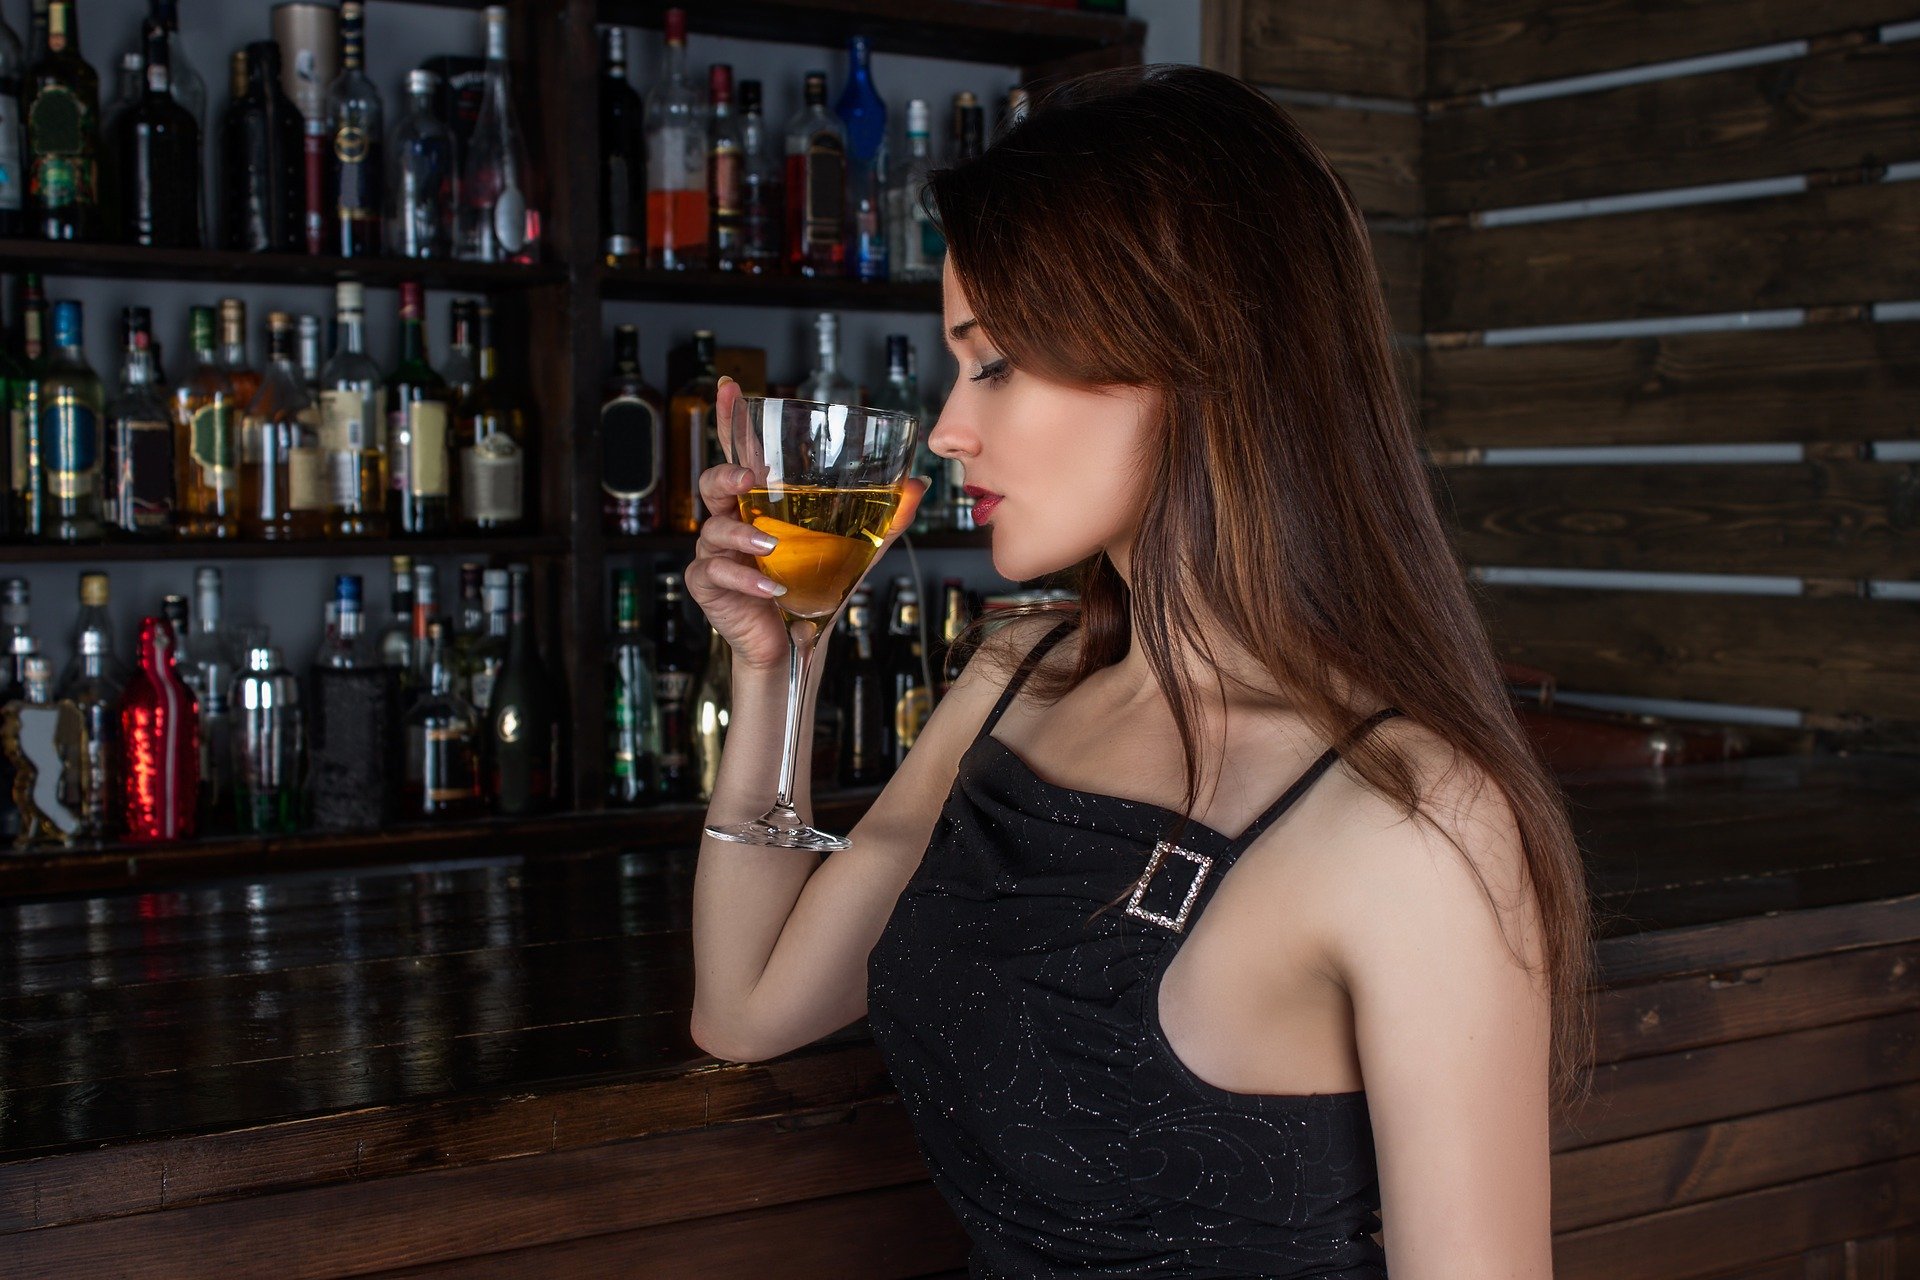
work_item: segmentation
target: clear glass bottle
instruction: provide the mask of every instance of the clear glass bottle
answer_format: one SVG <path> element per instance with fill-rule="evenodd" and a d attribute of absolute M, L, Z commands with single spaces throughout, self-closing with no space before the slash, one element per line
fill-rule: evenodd
<path fill-rule="evenodd" d="M 477 750 L 478 720 L 471 706 L 453 691 L 443 622 L 430 622 L 424 640 L 424 681 L 420 695 L 404 715 L 405 754 L 401 811 L 403 817 L 443 820 L 474 816 L 483 810 L 483 798 Z"/>
<path fill-rule="evenodd" d="M 646 129 L 648 174 L 646 224 L 648 268 L 669 270 L 698 270 L 707 267 L 710 223 L 707 177 L 708 152 L 704 106 L 688 77 L 685 10 L 671 7 L 664 16 L 665 40 L 662 69 L 646 97 Z"/>
<path fill-rule="evenodd" d="M 303 313 L 296 316 L 295 351 L 295 363 L 309 398 L 317 404 L 319 395 L 319 376 L 322 364 L 321 321 L 317 315 Z"/>
<path fill-rule="evenodd" d="M 326 162 L 327 210 L 332 219 L 330 252 L 346 257 L 377 255 L 381 252 L 383 161 L 383 105 L 378 89 L 364 71 L 364 7 L 360 0 L 343 0 L 340 9 L 340 72 L 327 90 L 325 115 L 332 151 Z"/>
<path fill-rule="evenodd" d="M 941 278 L 946 243 L 937 225 L 925 207 L 924 194 L 931 167 L 930 112 L 926 100 L 914 98 L 908 102 L 907 121 L 908 157 L 893 176 L 888 192 L 889 278 L 903 282 L 938 282 Z"/>
<path fill-rule="evenodd" d="M 836 313 L 820 312 L 815 318 L 816 352 L 814 365 L 808 376 L 800 385 L 796 396 L 801 399 L 849 405 L 856 403 L 857 392 L 854 384 L 839 371 L 839 322 Z"/>
<path fill-rule="evenodd" d="M 120 754 L 117 707 L 126 681 L 112 654 L 111 631 L 96 625 L 83 626 L 77 639 L 73 661 L 56 694 L 79 710 L 85 732 L 86 773 L 82 796 L 82 834 L 105 838 L 117 828 L 116 800 L 119 794 L 118 758 Z"/>
<path fill-rule="evenodd" d="M 511 623 L 510 580 L 506 569 L 487 569 L 482 573 L 481 588 L 484 616 L 484 632 L 473 646 L 466 675 L 466 697 L 478 714 L 485 715 L 491 709 L 493 691 L 507 656 Z"/>
<path fill-rule="evenodd" d="M 194 695 L 199 711 L 199 801 L 200 823 L 202 831 L 222 829 L 230 825 L 232 812 L 233 754 L 232 685 L 239 666 L 240 655 L 233 632 L 224 620 L 222 574 L 218 567 L 200 566 L 194 573 L 194 601 L 190 629 L 183 647 L 182 677 Z"/>
<path fill-rule="evenodd" d="M 386 220 L 387 250 L 392 256 L 421 259 L 442 259 L 451 256 L 455 183 L 452 134 L 439 118 L 434 103 L 440 81 L 432 72 L 416 69 L 408 72 L 406 111 L 388 140 L 387 209 Z"/>
<path fill-rule="evenodd" d="M 527 415 L 520 398 L 500 375 L 492 306 L 482 299 L 475 309 L 477 352 L 476 378 L 471 393 L 461 398 L 455 421 L 456 445 L 459 459 L 457 508 L 461 527 L 473 531 L 508 532 L 523 524 Z"/>
<path fill-rule="evenodd" d="M 947 527 L 948 517 L 946 460 L 934 454 L 926 442 L 933 424 L 922 416 L 924 408 L 909 375 L 912 347 L 907 334 L 886 335 L 888 373 L 885 383 L 869 395 L 873 407 L 911 415 L 919 419 L 912 473 L 928 480 L 928 487 L 923 495 L 912 526 L 912 533 L 922 533 Z"/>
<path fill-rule="evenodd" d="M 534 263 L 540 259 L 541 220 L 533 190 L 533 177 L 523 135 L 513 105 L 509 77 L 506 6 L 492 4 L 486 8 L 486 76 L 480 112 L 467 150 L 459 187 L 458 257 L 468 261 Z"/>
<path fill-rule="evenodd" d="M 47 497 L 46 537 L 58 542 L 98 538 L 104 532 L 104 394 L 99 378 L 88 365 L 82 345 L 82 310 L 79 301 L 61 300 L 54 304 L 52 348 L 42 365 L 39 433 Z"/>
<path fill-rule="evenodd" d="M 600 217 L 602 256 L 607 266 L 636 266 L 645 262 L 647 181 L 645 106 L 629 80 L 627 32 L 616 25 L 604 29 L 598 100 L 600 120 Z"/>
<path fill-rule="evenodd" d="M 13 848 L 26 849 L 49 845 L 72 845 L 86 830 L 88 763 L 85 726 L 80 712 L 71 701 L 51 696 L 51 667 L 46 658 L 37 655 L 27 659 L 22 696 L 0 708 L 0 746 L 15 774 L 14 795 L 24 794 Z"/>
<path fill-rule="evenodd" d="M 299 682 L 285 666 L 278 647 L 257 644 L 247 649 L 245 668 L 234 677 L 232 700 L 234 723 L 232 738 L 235 809 L 238 830 L 246 834 L 286 834 L 298 830 L 304 818 L 305 729 Z"/>
<path fill-rule="evenodd" d="M 150 311 L 137 305 L 123 310 L 123 362 L 118 390 L 107 408 L 106 452 L 108 522 L 121 533 L 142 537 L 167 537 L 173 534 L 175 482 L 174 433 L 152 343 Z"/>
<path fill-rule="evenodd" d="M 414 599 L 414 569 L 412 556 L 397 555 L 390 558 L 390 622 L 379 634 L 378 646 L 382 662 L 395 676 L 404 688 L 404 676 L 411 671 L 413 664 L 412 626 Z"/>
<path fill-rule="evenodd" d="M 210 307 L 191 307 L 189 328 L 192 367 L 171 396 L 171 412 L 175 436 L 175 488 L 178 505 L 177 532 L 189 538 L 231 538 L 237 536 L 239 501 L 237 438 L 245 407 L 219 360 L 214 343 L 214 312 Z"/>
<path fill-rule="evenodd" d="M 387 391 L 378 364 L 367 354 L 363 286 L 351 281 L 336 285 L 335 350 L 320 373 L 320 444 L 326 494 L 325 535 L 342 538 L 385 536 L 388 530 L 388 440 Z"/>
<path fill-rule="evenodd" d="M 613 574 L 615 625 L 609 648 L 607 679 L 608 769 L 608 802 L 617 807 L 640 807 L 654 803 L 657 787 L 656 775 L 660 727 L 654 691 L 654 649 L 642 630 L 637 576 L 631 569 L 618 569 Z"/>
<path fill-rule="evenodd" d="M 780 274 L 786 269 L 784 238 L 787 220 L 783 161 L 777 141 L 770 137 L 762 108 L 762 82 L 750 79 L 739 82 L 739 104 L 741 116 L 742 178 L 741 250 L 738 269 L 749 274 Z"/>
<path fill-rule="evenodd" d="M 734 113 L 732 67 L 718 62 L 709 67 L 709 107 L 707 123 L 707 187 L 710 222 L 708 241 L 712 269 L 730 272 L 740 270 L 744 248 L 743 236 L 745 158 L 740 118 Z"/>
<path fill-rule="evenodd" d="M 471 391 L 477 379 L 477 363 L 475 343 L 475 300 L 468 298 L 453 298 L 448 303 L 449 338 L 446 356 L 439 370 L 447 389 L 450 408 L 456 408 Z"/>
<path fill-rule="evenodd" d="M 383 664 L 375 642 L 368 630 L 360 576 L 342 573 L 335 578 L 333 621 L 313 663 L 309 793 L 314 825 L 321 830 L 375 829 L 393 819 L 398 729 L 394 674 Z"/>
<path fill-rule="evenodd" d="M 846 230 L 846 201 L 848 146 L 844 125 L 826 108 L 826 73 L 809 70 L 804 79 L 804 104 L 788 123 L 785 133 L 788 268 L 791 273 L 809 277 L 838 277 L 845 274 L 847 259 Z"/>
<path fill-rule="evenodd" d="M 269 315 L 269 359 L 261 384 L 248 410 L 241 437 L 241 532 L 246 537 L 264 539 L 312 538 L 319 535 L 327 507 L 325 472 L 319 438 L 319 414 L 308 395 L 294 357 L 293 323 L 287 313 L 276 311 Z"/>
<path fill-rule="evenodd" d="M 884 282 L 889 278 L 888 245 L 885 218 L 887 166 L 887 111 L 874 85 L 870 65 L 870 38 L 857 34 L 849 38 L 849 73 L 835 108 L 847 132 L 847 236 L 848 274 L 861 281 Z"/>

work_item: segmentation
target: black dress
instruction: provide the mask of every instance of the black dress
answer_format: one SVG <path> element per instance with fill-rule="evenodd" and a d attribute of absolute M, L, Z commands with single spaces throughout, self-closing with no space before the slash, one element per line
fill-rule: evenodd
<path fill-rule="evenodd" d="M 1175 813 L 1161 806 L 1047 784 L 990 732 L 1038 660 L 1070 627 L 1064 623 L 1035 645 L 966 753 L 927 850 L 868 959 L 870 1029 L 909 1113 L 934 1181 L 970 1235 L 972 1280 L 1089 1275 L 1384 1280 L 1377 1174 L 1365 1092 L 1273 1096 L 1222 1090 L 1200 1079 L 1177 1058 L 1156 1017 L 1158 984 L 1180 943 L 1239 854 L 1336 761 L 1330 749 L 1236 840 L 1190 820 L 1176 847 L 1156 845 Z M 1132 883 L 1135 891 L 1099 916 L 1094 913 Z M 1398 710 L 1389 708 L 1364 723 L 1355 738 Z"/>

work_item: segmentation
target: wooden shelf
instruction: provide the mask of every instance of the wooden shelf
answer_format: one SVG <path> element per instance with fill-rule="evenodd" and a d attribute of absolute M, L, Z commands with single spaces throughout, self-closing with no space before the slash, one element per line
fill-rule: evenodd
<path fill-rule="evenodd" d="M 939 283 L 874 283 L 848 279 L 812 279 L 794 276 L 772 276 L 700 271 L 657 271 L 629 268 L 605 268 L 600 280 L 603 299 L 625 301 L 661 301 L 687 304 L 809 308 L 827 310 L 870 310 L 941 313 L 942 297 Z"/>
<path fill-rule="evenodd" d="M 702 804 L 679 803 L 643 809 L 609 809 L 518 818 L 495 817 L 439 824 L 403 823 L 382 830 L 339 834 L 314 832 L 283 836 L 216 836 L 171 844 L 94 843 L 71 848 L 5 852 L 0 858 L 0 896 L 141 888 L 272 871 L 333 869 L 461 859 L 520 857 L 532 860 L 602 849 L 616 851 L 655 847 L 691 847 L 697 843 L 705 812 Z M 822 793 L 814 805 L 815 820 L 830 830 L 850 829 L 878 794 L 878 787 Z"/>
<path fill-rule="evenodd" d="M 874 50 L 1010 66 L 1026 66 L 1122 46 L 1144 45 L 1145 23 L 1127 16 L 984 0 L 919 0 L 911 5 L 892 0 L 728 0 L 724 3 L 686 5 L 689 33 L 820 46 L 842 46 L 853 33 L 869 36 Z M 658 28 L 675 0 L 599 0 L 598 21 Z"/>
<path fill-rule="evenodd" d="M 12 563 L 51 563 L 253 559 L 339 559 L 407 554 L 419 556 L 480 555 L 515 556 L 546 556 L 566 554 L 570 540 L 561 536 L 468 536 L 427 538 L 337 539 L 285 541 L 207 540 L 106 541 L 82 543 L 41 543 L 0 545 L 0 560 Z"/>
<path fill-rule="evenodd" d="M 61 242 L 0 238 L 0 270 L 36 271 L 52 277 L 76 276 L 150 279 L 218 284 L 327 284 L 352 279 L 374 287 L 394 287 L 405 280 L 419 280 L 428 287 L 485 292 L 559 283 L 566 278 L 564 268 L 555 264 L 522 265 L 391 258 L 345 258 L 278 253 L 257 254 L 215 249 L 161 249 L 122 244 Z"/>

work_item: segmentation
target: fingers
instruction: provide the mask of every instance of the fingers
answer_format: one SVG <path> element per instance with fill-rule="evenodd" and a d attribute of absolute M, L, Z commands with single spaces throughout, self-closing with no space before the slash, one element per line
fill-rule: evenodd
<path fill-rule="evenodd" d="M 686 573 L 690 586 L 711 587 L 721 591 L 737 592 L 759 599 L 770 599 L 786 593 L 786 588 L 772 581 L 750 564 L 726 558 L 707 558 L 696 561 Z"/>
<path fill-rule="evenodd" d="M 777 544 L 776 538 L 728 515 L 714 514 L 702 522 L 696 552 L 701 557 L 737 553 L 753 556 L 764 555 L 772 551 Z"/>
<path fill-rule="evenodd" d="M 929 481 L 922 477 L 910 477 L 904 482 L 902 500 L 894 515 L 885 539 L 889 544 L 910 527 L 914 519 L 921 501 L 929 486 Z"/>
<path fill-rule="evenodd" d="M 701 473 L 699 486 L 701 499 L 708 511 L 717 513 L 737 511 L 737 498 L 752 488 L 752 472 L 744 467 L 725 464 L 706 469 Z"/>
<path fill-rule="evenodd" d="M 734 460 L 732 433 L 735 412 L 743 395 L 738 383 L 729 376 L 723 375 L 719 380 L 716 397 L 716 418 L 719 438 L 723 452 L 730 462 Z"/>

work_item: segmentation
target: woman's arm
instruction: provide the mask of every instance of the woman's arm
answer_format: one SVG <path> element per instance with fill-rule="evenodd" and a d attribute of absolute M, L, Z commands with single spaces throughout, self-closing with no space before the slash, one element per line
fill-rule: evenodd
<path fill-rule="evenodd" d="M 1497 786 L 1422 768 L 1441 780 L 1430 790 L 1434 820 L 1460 842 L 1474 866 L 1428 825 L 1403 818 L 1369 790 L 1326 861 L 1340 868 L 1325 924 L 1330 964 L 1349 991 L 1380 1173 L 1385 1247 L 1393 1280 L 1551 1280 L 1552 1261 L 1548 1082 L 1550 1031 L 1537 906 L 1527 886 L 1517 825 Z M 1417 728 L 1405 734 L 1416 759 L 1437 757 L 1437 740 Z"/>

